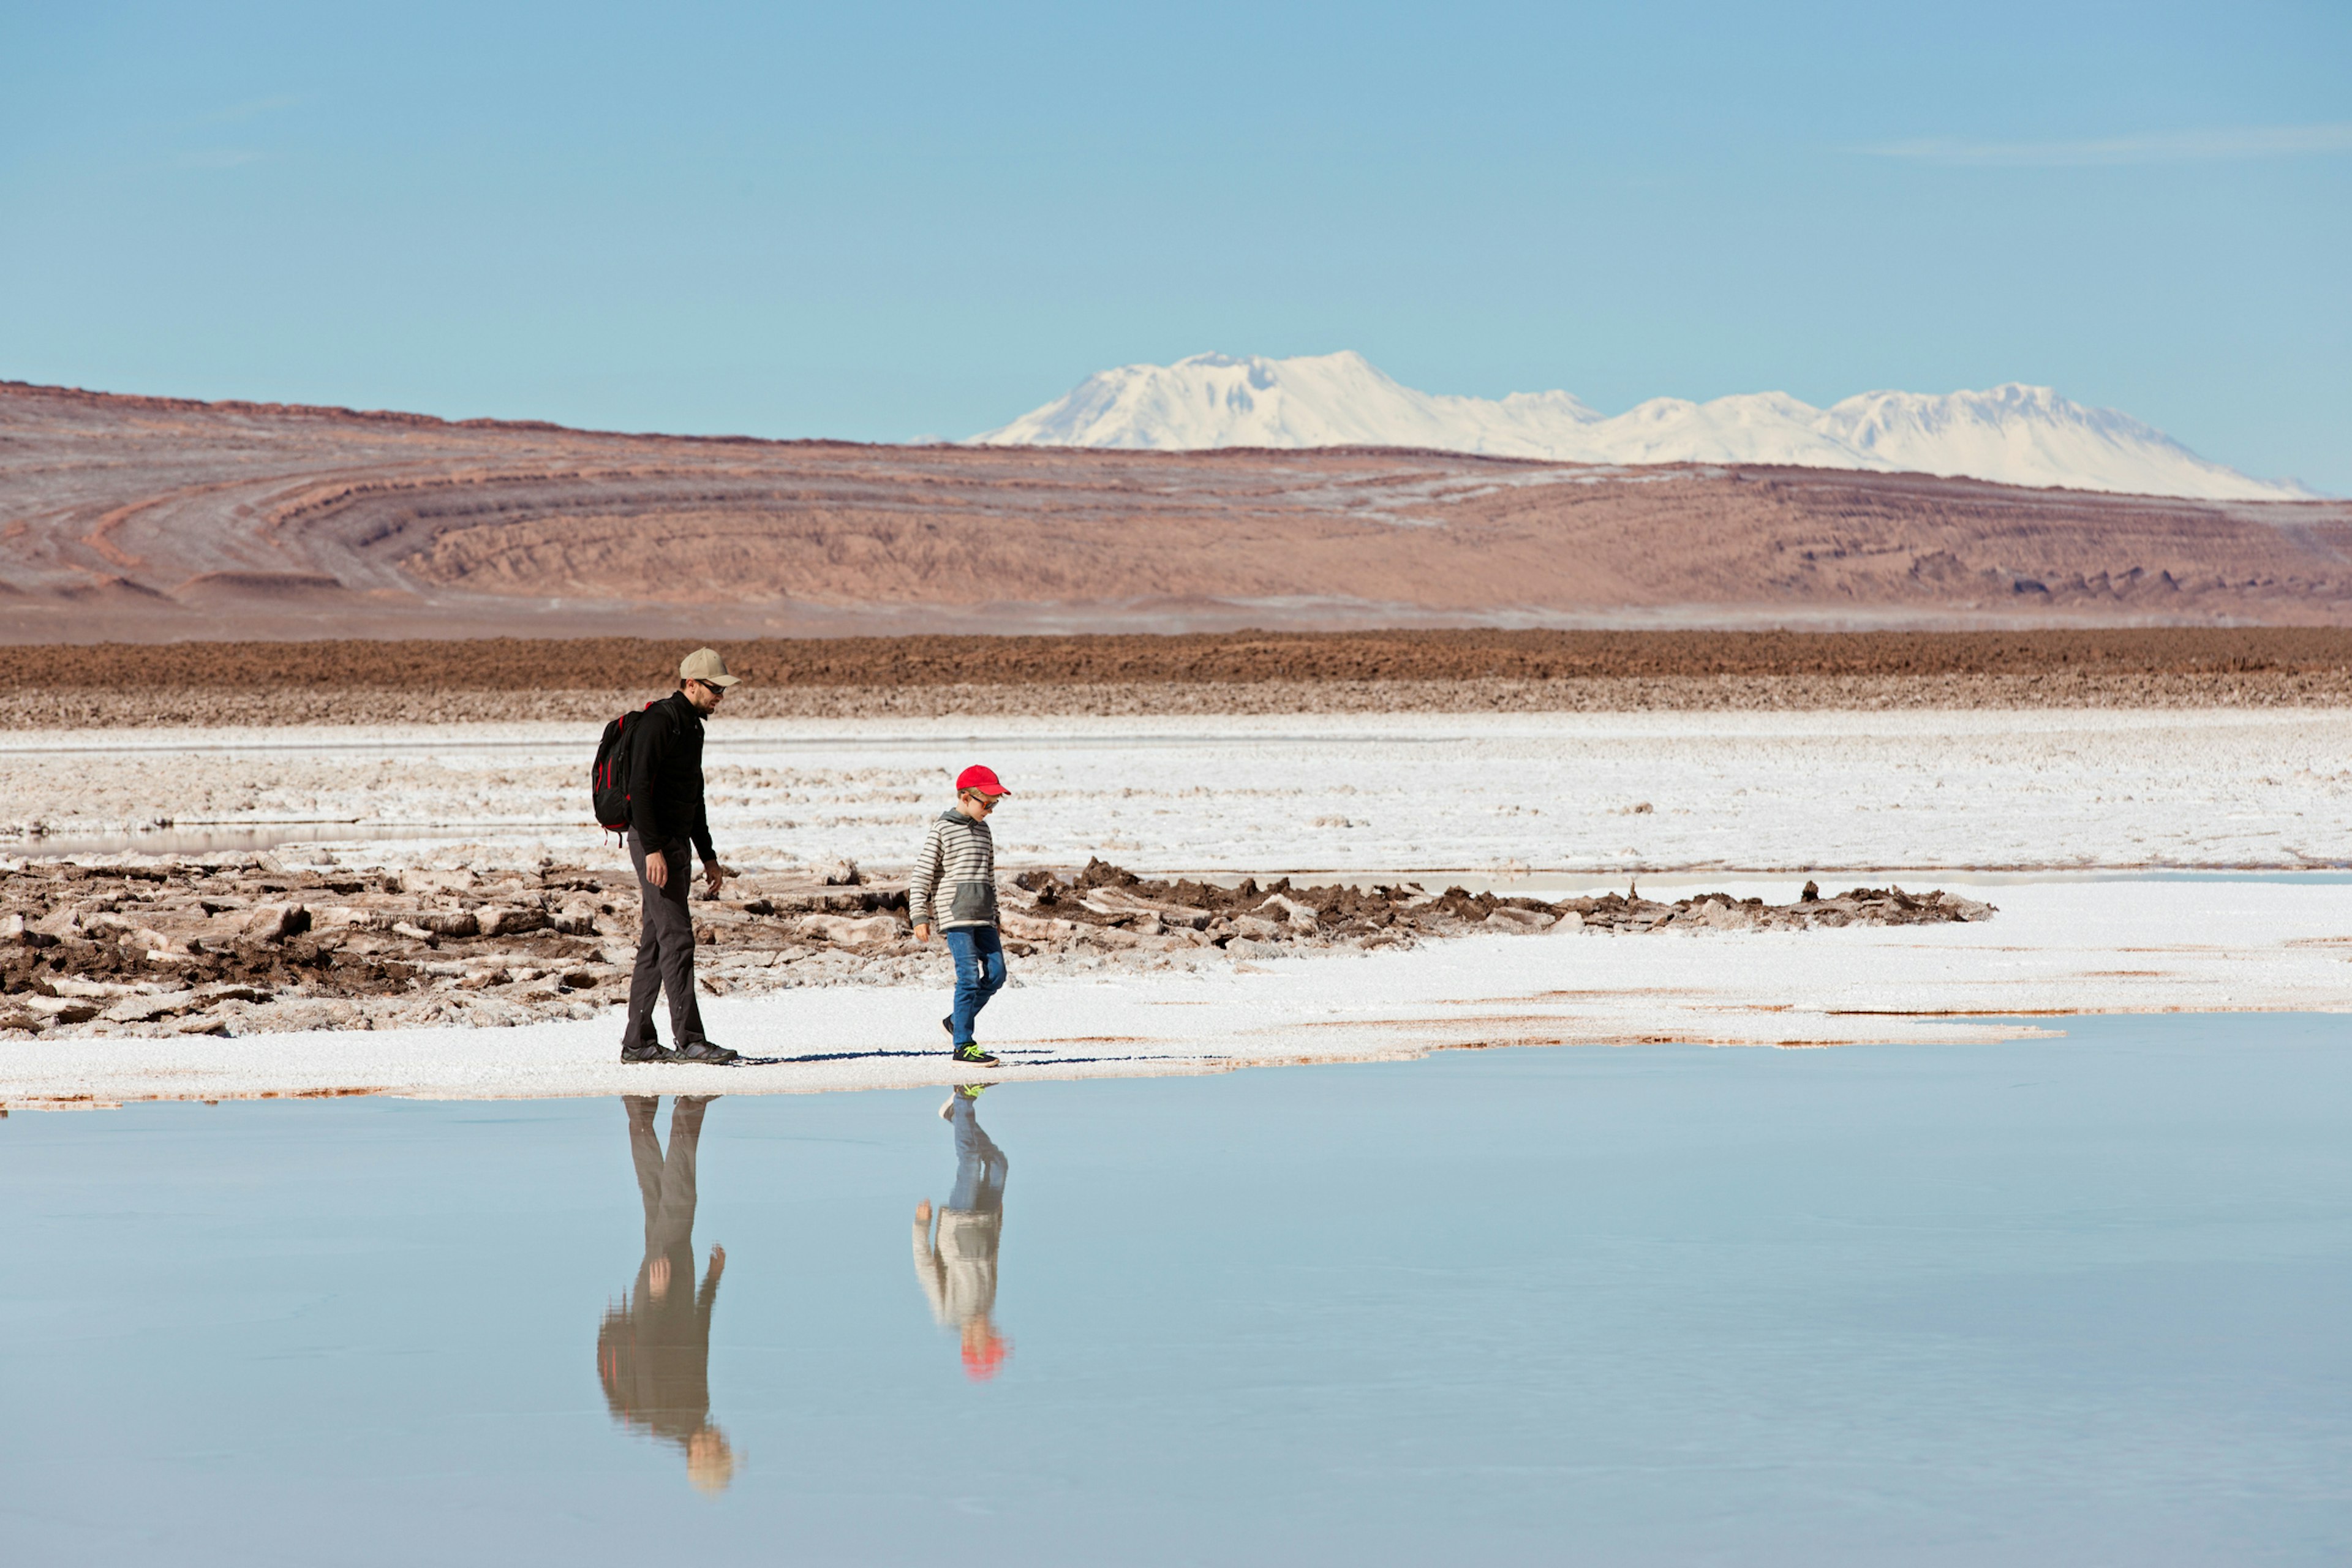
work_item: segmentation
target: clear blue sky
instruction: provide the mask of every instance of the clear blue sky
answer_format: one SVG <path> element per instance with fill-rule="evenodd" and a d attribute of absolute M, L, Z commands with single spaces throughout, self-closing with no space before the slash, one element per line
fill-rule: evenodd
<path fill-rule="evenodd" d="M 116 5 L 0 0 L 0 376 L 126 391 L 351 404 L 628 428 L 885 438 L 972 433 L 1051 398 L 1096 368 L 1213 350 L 1280 355 L 1354 347 L 1409 385 L 1483 395 L 1562 386 L 1611 413 L 1643 398 L 1783 389 L 1815 404 L 1874 387 L 1938 391 L 2022 379 L 2139 415 L 2221 462 L 2352 494 L 2352 4 L 1766 5 L 1076 6 Z"/>

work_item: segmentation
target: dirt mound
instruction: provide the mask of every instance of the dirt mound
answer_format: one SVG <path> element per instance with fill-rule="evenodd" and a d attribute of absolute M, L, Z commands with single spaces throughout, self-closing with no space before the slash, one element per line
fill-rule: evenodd
<path fill-rule="evenodd" d="M 184 605 L 236 604 L 252 601 L 277 602 L 313 600 L 322 596 L 344 597 L 349 594 L 338 579 L 320 573 L 212 572 L 194 577 L 172 590 L 170 597 Z"/>

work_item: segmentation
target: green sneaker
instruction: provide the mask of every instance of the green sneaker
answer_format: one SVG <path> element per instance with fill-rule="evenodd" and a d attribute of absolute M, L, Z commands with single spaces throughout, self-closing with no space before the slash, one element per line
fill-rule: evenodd
<path fill-rule="evenodd" d="M 952 1058 L 956 1063 L 990 1068 L 995 1068 L 1001 1065 L 999 1058 L 984 1050 L 974 1042 L 956 1047 L 952 1054 Z"/>

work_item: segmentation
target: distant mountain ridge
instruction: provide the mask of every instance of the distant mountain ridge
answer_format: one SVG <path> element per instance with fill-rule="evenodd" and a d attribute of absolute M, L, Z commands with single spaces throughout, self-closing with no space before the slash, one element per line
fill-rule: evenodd
<path fill-rule="evenodd" d="M 2298 482 L 2261 480 L 2201 458 L 2158 429 L 2118 411 L 2074 404 L 2049 388 L 2017 384 L 1941 395 L 1872 391 L 1819 410 L 1780 392 L 1727 396 L 1705 403 L 1657 398 L 1606 417 L 1568 393 L 1513 394 L 1499 400 L 1427 394 L 1400 384 L 1354 352 L 1281 359 L 1202 353 L 1168 365 L 1135 364 L 1095 374 L 1062 398 L 971 440 L 984 445 L 1171 450 L 1382 446 L 1597 464 L 1748 463 L 1968 477 L 2011 484 L 2210 500 L 2294 500 L 2316 498 Z"/>
<path fill-rule="evenodd" d="M 696 638 L 1454 626 L 1995 628 L 2137 624 L 2352 625 L 2352 500 L 2284 505 L 2010 487 L 1972 478 L 1714 462 L 1647 469 L 1389 449 L 1141 452 L 1086 447 L 887 444 L 647 436 L 287 406 L 179 402 L 0 383 L 0 643 L 509 637 Z M 245 722 L 218 666 L 185 652 L 182 687 L 205 696 L 172 723 Z M 79 721 L 80 696 L 16 681 L 37 721 Z M 830 653 L 800 655 L 790 685 L 826 689 L 844 679 Z M 1574 405 L 1559 397 L 1515 399 L 1507 409 L 1534 425 Z M 618 667 L 584 648 L 568 656 L 590 682 Z"/>

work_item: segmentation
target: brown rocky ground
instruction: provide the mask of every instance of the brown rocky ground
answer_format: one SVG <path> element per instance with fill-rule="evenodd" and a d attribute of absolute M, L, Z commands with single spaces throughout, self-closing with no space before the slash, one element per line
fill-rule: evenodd
<path fill-rule="evenodd" d="M 2011 488 L 1970 480 L 1743 466 L 1597 468 L 1386 449 L 1165 454 L 666 437 L 278 405 L 194 403 L 0 384 L 0 641 L 627 632 L 693 638 L 815 633 L 1431 626 L 2048 626 L 2132 623 L 2352 625 L 2352 502 L 2219 503 Z"/>
<path fill-rule="evenodd" d="M 958 714 L 1537 710 L 1623 710 L 1647 709 L 2285 705 L 2352 703 L 2352 632 L 2329 628 L 2147 627 L 1993 633 L 1607 632 L 1471 630 L 1039 637 L 755 639 L 724 645 L 747 681 L 728 699 L 731 717 L 842 717 Z M 75 727 L 602 720 L 671 683 L 679 642 L 614 639 L 325 640 L 300 643 L 56 644 L 17 647 L 0 673 L 21 725 Z"/>
<path fill-rule="evenodd" d="M 534 870 L 284 871 L 265 857 L 0 863 L 0 1036 L 225 1034 L 305 1028 L 501 1024 L 589 1015 L 625 994 L 636 930 L 635 889 L 625 874 L 551 865 Z M 1666 902 L 1618 894 L 1555 901 L 1419 888 L 1152 881 L 1097 859 L 1074 873 L 1035 869 L 1004 882 L 1004 935 L 1029 972 L 1263 958 L 1331 948 L 1373 949 L 1476 931 L 1512 934 L 1754 930 L 1943 922 L 1989 918 L 1990 907 L 1942 893 L 1870 888 L 1780 907 L 1709 893 Z M 887 984 L 912 978 L 923 960 L 906 925 L 904 885 L 868 884 L 847 861 L 813 872 L 746 876 L 696 903 L 700 983 L 715 995 L 814 984 Z"/>

